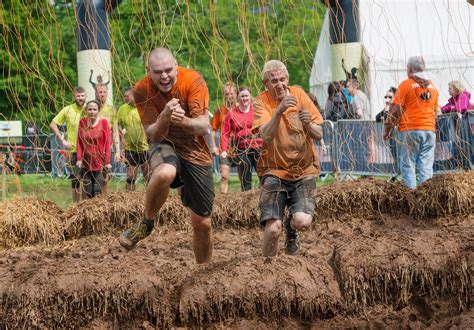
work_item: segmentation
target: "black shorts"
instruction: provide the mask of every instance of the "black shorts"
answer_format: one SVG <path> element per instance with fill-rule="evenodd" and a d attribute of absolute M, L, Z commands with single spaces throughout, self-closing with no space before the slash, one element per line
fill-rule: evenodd
<path fill-rule="evenodd" d="M 82 170 L 76 166 L 77 160 L 77 153 L 73 152 L 75 153 L 70 153 L 68 159 L 67 167 L 69 171 L 70 175 L 69 174 L 69 179 L 75 181 L 80 180 L 82 175 Z"/>
<path fill-rule="evenodd" d="M 276 219 L 283 220 L 285 207 L 288 207 L 290 216 L 297 212 L 303 212 L 307 214 L 313 215 L 315 209 L 314 198 L 316 190 L 315 176 L 312 176 L 298 180 L 284 180 L 272 175 L 262 177 L 261 182 L 259 205 L 261 214 L 260 221 L 263 226 L 267 220 Z"/>
<path fill-rule="evenodd" d="M 126 161 L 127 159 L 127 165 L 135 167 L 141 166 L 147 163 L 148 161 L 148 152 L 146 151 L 142 152 L 130 151 L 125 151 Z"/>
<path fill-rule="evenodd" d="M 160 165 L 164 163 L 172 165 L 176 168 L 177 173 L 175 178 L 170 187 L 175 188 L 181 187 L 181 199 L 184 206 L 188 207 L 199 216 L 204 217 L 210 217 L 212 211 L 214 199 L 214 185 L 212 167 L 208 166 L 193 164 L 177 155 L 172 146 L 164 143 L 155 143 L 150 145 L 149 155 L 151 172 Z"/>

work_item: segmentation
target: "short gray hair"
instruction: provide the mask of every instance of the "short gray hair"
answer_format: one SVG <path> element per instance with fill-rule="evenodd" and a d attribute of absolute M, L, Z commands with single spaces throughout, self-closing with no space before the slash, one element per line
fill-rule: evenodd
<path fill-rule="evenodd" d="M 408 59 L 407 68 L 409 68 L 413 73 L 417 72 L 421 72 L 425 71 L 425 62 L 423 57 L 421 56 L 413 56 L 415 57 L 411 57 Z"/>
<path fill-rule="evenodd" d="M 267 81 L 269 73 L 273 71 L 278 71 L 282 70 L 285 74 L 288 79 L 289 77 L 288 71 L 284 63 L 278 60 L 271 60 L 267 62 L 264 65 L 262 72 L 262 81 Z"/>

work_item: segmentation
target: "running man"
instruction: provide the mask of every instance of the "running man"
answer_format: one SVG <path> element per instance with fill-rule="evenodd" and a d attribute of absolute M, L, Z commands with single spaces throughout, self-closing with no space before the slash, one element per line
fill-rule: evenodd
<path fill-rule="evenodd" d="M 322 128 L 323 118 L 311 100 L 301 88 L 296 86 L 289 86 L 289 75 L 286 67 L 281 61 L 271 60 L 265 64 L 262 73 L 262 82 L 267 90 L 256 98 L 253 125 L 254 132 L 259 132 L 264 141 L 257 169 L 261 182 L 259 207 L 261 212 L 260 220 L 265 229 L 263 234 L 262 249 L 263 257 L 273 257 L 277 255 L 278 247 L 278 239 L 281 232 L 285 207 L 288 207 L 289 219 L 285 222 L 287 229 L 303 231 L 310 227 L 315 208 L 314 201 L 314 196 L 316 188 L 316 178 L 319 174 L 319 161 L 315 152 L 314 140 L 322 140 Z M 291 236 L 287 232 L 286 247 L 286 253 L 292 255 L 299 254 L 299 238 L 295 231 Z"/>
<path fill-rule="evenodd" d="M 168 197 L 169 189 L 181 187 L 181 200 L 188 209 L 193 230 L 193 248 L 197 264 L 210 261 L 212 256 L 212 240 L 211 215 L 214 198 L 214 190 L 210 151 L 206 136 L 209 132 L 209 95 L 207 86 L 201 75 L 196 71 L 178 66 L 177 60 L 168 48 L 157 48 L 150 53 L 147 66 L 148 75 L 135 86 L 134 94 L 138 110 L 147 136 L 150 142 L 149 156 L 151 173 L 146 192 L 144 219 L 121 234 L 120 243 L 127 248 L 132 248 L 142 239 L 150 235 L 153 229 L 155 217 Z"/>

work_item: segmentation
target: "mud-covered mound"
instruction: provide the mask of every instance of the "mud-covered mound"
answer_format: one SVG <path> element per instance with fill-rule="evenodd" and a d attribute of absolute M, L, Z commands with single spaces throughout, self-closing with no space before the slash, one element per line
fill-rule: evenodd
<path fill-rule="evenodd" d="M 332 219 L 345 220 L 349 220 L 355 216 L 365 216 L 376 217 L 383 213 L 393 214 L 408 213 L 413 202 L 410 190 L 400 183 L 392 183 L 373 178 L 362 178 L 355 181 L 346 181 L 325 186 L 318 189 L 316 194 L 315 201 L 316 209 L 315 220 L 328 220 Z"/>
<path fill-rule="evenodd" d="M 52 202 L 43 200 L 33 197 L 16 197 L 12 199 L 4 201 L 0 204 L 0 248 L 10 248 L 41 243 L 50 245 L 58 243 L 64 239 L 63 232 L 63 213 L 62 209 Z"/>
<path fill-rule="evenodd" d="M 92 236 L 66 242 L 54 247 L 39 246 L 0 252 L 0 328 L 29 326 L 55 328 L 88 327 L 104 324 L 117 327 L 190 327 L 216 325 L 239 326 L 245 320 L 255 320 L 256 324 L 280 324 L 296 325 L 327 324 L 332 326 L 351 324 L 349 320 L 362 320 L 379 306 L 389 309 L 386 320 L 409 318 L 412 325 L 435 326 L 440 323 L 439 315 L 460 320 L 468 313 L 472 300 L 472 273 L 474 220 L 471 216 L 447 226 L 436 222 L 416 222 L 408 218 L 388 217 L 383 223 L 360 218 L 347 222 L 317 222 L 313 230 L 302 234 L 301 256 L 291 257 L 283 255 L 283 242 L 280 238 L 280 254 L 269 263 L 261 257 L 261 232 L 257 230 L 224 230 L 215 232 L 213 262 L 206 265 L 196 265 L 193 258 L 191 233 L 184 231 L 155 232 L 130 251 L 122 250 L 113 236 Z M 417 309 L 413 316 L 397 312 L 406 308 Z"/>
<path fill-rule="evenodd" d="M 413 193 L 416 203 L 411 208 L 410 215 L 417 219 L 454 215 L 465 216 L 474 212 L 474 171 L 466 171 L 468 172 L 457 173 L 441 174 L 435 176 L 418 187 Z"/>

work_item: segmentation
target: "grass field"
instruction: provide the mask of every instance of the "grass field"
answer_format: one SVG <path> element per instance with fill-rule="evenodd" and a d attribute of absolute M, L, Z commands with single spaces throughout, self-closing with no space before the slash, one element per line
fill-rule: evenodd
<path fill-rule="evenodd" d="M 15 184 L 16 178 L 10 175 L 6 176 L 7 186 L 7 191 L 6 198 L 9 199 L 15 196 L 35 196 L 43 199 L 52 201 L 62 208 L 67 208 L 72 203 L 71 188 L 71 181 L 65 178 L 52 177 L 48 174 L 30 174 L 28 175 L 22 175 L 18 176 L 19 181 L 19 185 Z M 109 191 L 125 191 L 125 177 L 113 177 L 109 185 Z M 240 183 L 237 176 L 230 176 L 229 192 L 235 192 L 240 191 Z M 317 185 L 319 186 L 333 182 L 331 177 L 324 181 L 318 180 Z M 219 177 L 214 175 L 215 191 L 219 191 Z M 137 190 L 144 191 L 145 187 L 142 179 L 137 184 Z M 254 175 L 253 184 L 254 188 L 258 186 L 258 179 Z"/>

